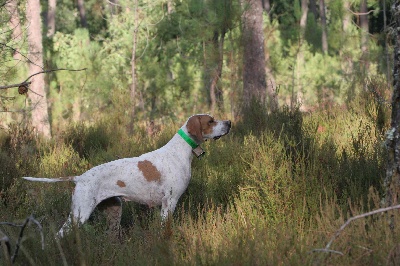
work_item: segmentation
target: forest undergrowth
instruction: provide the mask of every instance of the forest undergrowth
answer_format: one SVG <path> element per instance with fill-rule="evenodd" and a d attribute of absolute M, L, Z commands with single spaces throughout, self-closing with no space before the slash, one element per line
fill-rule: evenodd
<path fill-rule="evenodd" d="M 159 125 L 158 131 L 150 135 L 145 127 L 137 127 L 133 135 L 127 133 L 125 126 L 106 119 L 92 125 L 78 124 L 72 125 L 58 137 L 50 142 L 37 139 L 30 129 L 15 125 L 0 134 L 0 221 L 19 223 L 32 214 L 42 224 L 45 243 L 42 251 L 39 232 L 34 224 L 26 228 L 15 265 L 312 265 L 397 265 L 396 257 L 400 255 L 398 212 L 391 212 L 357 220 L 350 224 L 332 244 L 331 249 L 344 253 L 340 254 L 313 251 L 324 247 L 339 227 L 350 217 L 381 207 L 383 195 L 382 183 L 386 166 L 384 134 L 388 121 L 388 110 L 384 110 L 372 101 L 352 107 L 335 107 L 328 110 L 306 113 L 284 107 L 273 114 L 254 109 L 253 120 L 235 121 L 230 134 L 220 140 L 207 142 L 203 145 L 206 155 L 201 159 L 193 159 L 192 178 L 187 190 L 180 199 L 169 230 L 161 226 L 158 207 L 151 209 L 129 202 L 123 202 L 121 237 L 116 238 L 107 233 L 104 217 L 96 211 L 90 222 L 74 230 L 62 240 L 54 236 L 69 214 L 73 184 L 65 183 L 52 184 L 28 182 L 19 178 L 23 176 L 54 177 L 78 175 L 96 165 L 119 158 L 136 156 L 162 146 L 169 140 L 184 121 L 171 121 Z M 0 229 L 11 238 L 13 251 L 21 228 L 1 224 Z M 7 265 L 3 252 L 0 248 L 0 265 Z M 394 230 L 388 226 L 390 215 L 393 214 Z M 382 115 L 386 115 L 383 124 L 376 123 Z"/>

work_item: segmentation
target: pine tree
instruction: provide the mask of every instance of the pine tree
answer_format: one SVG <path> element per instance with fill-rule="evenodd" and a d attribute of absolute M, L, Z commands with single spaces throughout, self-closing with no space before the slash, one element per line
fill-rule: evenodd
<path fill-rule="evenodd" d="M 43 56 L 42 33 L 42 29 L 40 15 L 40 0 L 27 0 L 27 6 L 26 15 L 29 27 L 28 28 L 29 58 L 29 72 L 30 76 L 38 73 L 43 70 Z M 32 124 L 35 129 L 45 137 L 48 138 L 51 136 L 47 102 L 47 97 L 45 89 L 45 85 L 44 76 L 41 74 L 32 77 L 32 82 L 30 87 L 30 91 L 28 94 L 31 101 L 32 113 Z"/>

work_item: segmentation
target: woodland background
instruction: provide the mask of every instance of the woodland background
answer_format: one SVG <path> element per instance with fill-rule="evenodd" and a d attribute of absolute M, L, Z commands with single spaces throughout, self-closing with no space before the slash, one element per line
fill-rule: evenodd
<path fill-rule="evenodd" d="M 358 220 L 344 231 L 331 248 L 344 254 L 312 251 L 326 245 L 333 233 L 350 217 L 385 205 L 385 172 L 387 160 L 385 133 L 390 123 L 395 17 L 390 10 L 395 1 L 340 0 L 262 1 L 207 0 L 190 1 L 92 0 L 0 1 L 0 221 L 22 221 L 32 213 L 42 223 L 46 248 L 41 249 L 37 229 L 33 226 L 27 229 L 16 264 L 27 265 L 142 265 L 231 264 L 272 265 L 324 264 L 339 265 L 397 265 L 400 252 L 397 212 Z M 61 240 L 53 237 L 69 213 L 72 184 L 41 184 L 22 181 L 21 176 L 52 177 L 78 175 L 96 165 L 119 158 L 136 156 L 164 145 L 192 113 L 209 113 L 235 121 L 232 132 L 221 140 L 205 144 L 206 158 L 193 161 L 193 176 L 187 191 L 180 200 L 170 233 L 160 226 L 159 211 L 125 202 L 120 240 L 106 234 L 104 220 L 100 213 L 94 215 L 93 221 Z M 0 231 L 11 237 L 14 251 L 19 228 L 2 226 Z M 0 261 L 7 262 L 6 253 L 0 253 Z"/>

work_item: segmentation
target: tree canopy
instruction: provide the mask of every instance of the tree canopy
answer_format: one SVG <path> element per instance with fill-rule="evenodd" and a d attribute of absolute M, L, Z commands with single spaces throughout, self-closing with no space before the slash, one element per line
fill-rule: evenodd
<path fill-rule="evenodd" d="M 112 1 L 86 0 L 82 5 L 74 2 L 61 0 L 55 8 L 55 34 L 47 34 L 49 25 L 46 14 L 54 8 L 46 1 L 41 1 L 43 30 L 43 70 L 62 68 L 78 69 L 87 68 L 84 72 L 54 72 L 46 76 L 45 81 L 52 127 L 59 128 L 73 121 L 97 119 L 104 114 L 114 114 L 123 120 L 129 120 L 131 104 L 137 120 L 159 118 L 164 116 L 179 117 L 186 113 L 207 112 L 217 110 L 236 116 L 240 111 L 243 99 L 243 63 L 246 58 L 245 47 L 249 43 L 243 18 L 251 6 L 247 1 L 218 0 L 184 1 L 139 1 L 128 0 Z M 364 82 L 365 78 L 383 78 L 390 82 L 391 56 L 391 37 L 387 28 L 391 20 L 390 12 L 385 9 L 391 2 L 366 1 L 367 13 L 360 13 L 364 2 L 347 0 L 307 1 L 265 1 L 262 24 L 266 71 L 266 86 L 271 85 L 276 93 L 267 97 L 276 97 L 279 105 L 301 105 L 302 111 L 335 105 L 344 105 L 354 100 L 358 94 L 375 88 L 368 88 Z M 1 25 L 0 42 L 1 48 L 0 85 L 13 84 L 26 78 L 29 59 L 27 36 L 26 2 L 18 2 L 17 13 L 10 12 L 9 5 L 12 1 L 8 1 L 0 7 Z M 10 122 L 16 119 L 17 115 L 3 111 L 26 110 L 25 97 L 17 97 L 17 91 L 2 90 L 0 107 L 5 121 Z M 134 31 L 136 32 L 135 61 L 135 71 L 131 69 Z M 129 96 L 132 82 L 137 86 L 134 104 Z M 17 26 L 11 23 L 16 17 L 22 32 L 17 38 L 14 33 Z M 367 28 L 361 26 L 363 15 L 368 19 Z M 136 72 L 136 79 L 132 81 L 132 71 Z M 327 48 L 323 45 L 326 33 Z M 16 53 L 23 56 L 19 58 L 13 57 Z"/>

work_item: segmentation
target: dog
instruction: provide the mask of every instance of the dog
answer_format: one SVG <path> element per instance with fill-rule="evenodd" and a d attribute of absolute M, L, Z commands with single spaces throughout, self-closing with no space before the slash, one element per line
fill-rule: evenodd
<path fill-rule="evenodd" d="M 121 159 L 102 164 L 91 169 L 79 176 L 51 178 L 22 177 L 30 181 L 49 182 L 71 181 L 76 183 L 72 198 L 71 212 L 66 222 L 58 232 L 58 236 L 62 237 L 71 227 L 72 222 L 82 224 L 87 221 L 97 205 L 112 212 L 113 217 L 119 225 L 122 211 L 122 203 L 121 198 L 150 206 L 161 206 L 161 215 L 163 222 L 174 212 L 177 202 L 188 186 L 191 176 L 191 165 L 193 154 L 200 156 L 204 153 L 199 145 L 209 139 L 217 139 L 229 133 L 231 126 L 231 120 L 215 120 L 211 115 L 199 114 L 190 117 L 166 145 L 156 150 L 144 154 L 138 157 Z"/>

